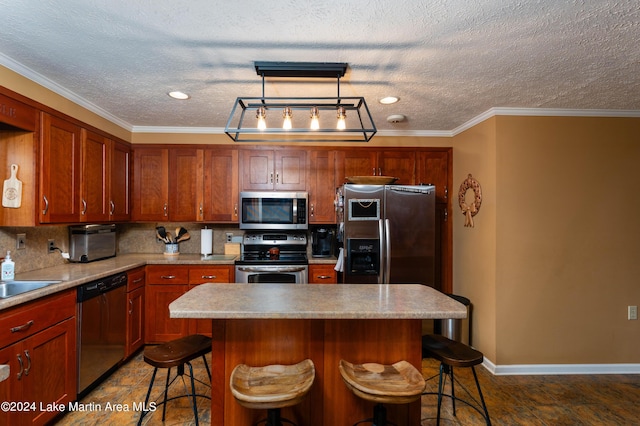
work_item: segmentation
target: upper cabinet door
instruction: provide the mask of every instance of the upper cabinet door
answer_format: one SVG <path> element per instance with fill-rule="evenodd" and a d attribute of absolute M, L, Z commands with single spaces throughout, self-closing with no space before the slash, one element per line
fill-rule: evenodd
<path fill-rule="evenodd" d="M 41 137 L 40 182 L 40 201 L 39 218 L 41 223 L 71 223 L 78 222 L 80 217 L 81 134 L 81 127 L 46 113 L 42 113 Z"/>
<path fill-rule="evenodd" d="M 109 220 L 109 199 L 108 160 L 108 156 L 110 152 L 110 140 L 95 133 L 82 129 L 81 133 L 82 139 L 81 172 L 82 170 L 81 189 L 80 212 L 80 220 L 84 222 L 103 222 Z"/>
<path fill-rule="evenodd" d="M 313 224 L 328 223 L 335 223 L 336 219 L 335 203 L 334 205 L 336 187 L 335 182 L 335 158 L 336 152 L 328 150 L 313 150 L 309 152 L 310 159 L 309 176 L 308 180 L 309 202 L 308 215 L 309 213 L 309 223 Z"/>
<path fill-rule="evenodd" d="M 134 150 L 133 159 L 133 175 L 132 220 L 147 221 L 166 221 L 169 219 L 168 180 L 169 172 L 168 149 L 160 148 L 142 148 Z"/>
<path fill-rule="evenodd" d="M 238 199 L 239 195 L 238 186 L 239 175 L 238 170 L 238 149 L 218 149 L 214 148 L 205 150 L 204 155 L 204 221 L 212 221 L 237 223 L 238 219 Z"/>
<path fill-rule="evenodd" d="M 447 203 L 449 198 L 449 188 L 451 184 L 451 177 L 448 171 L 452 171 L 452 162 L 451 157 L 448 151 L 419 151 L 417 158 L 417 178 L 416 183 L 423 184 L 432 184 L 436 186 L 436 201 L 439 203 Z"/>
<path fill-rule="evenodd" d="M 245 191 L 293 191 L 306 191 L 306 150 L 260 150 L 255 150 L 241 150 L 241 175 L 242 181 L 241 188 Z"/>
<path fill-rule="evenodd" d="M 381 176 L 387 176 L 396 177 L 399 179 L 394 183 L 398 184 L 413 185 L 415 182 L 415 174 L 416 154 L 412 151 L 391 151 L 386 150 L 378 152 L 377 158 L 377 168 L 376 175 Z"/>
<path fill-rule="evenodd" d="M 203 221 L 203 150 L 190 148 L 176 148 L 169 150 L 169 219 L 172 221 Z"/>
<path fill-rule="evenodd" d="M 345 183 L 345 177 L 356 176 L 371 176 L 377 174 L 376 159 L 376 151 L 372 150 L 355 149 L 353 150 L 341 150 L 336 153 L 335 184 L 339 186 Z"/>
<path fill-rule="evenodd" d="M 110 188 L 109 211 L 110 221 L 126 221 L 130 220 L 130 194 L 131 196 L 130 186 L 131 147 L 127 144 L 114 141 L 111 146 L 110 167 Z"/>

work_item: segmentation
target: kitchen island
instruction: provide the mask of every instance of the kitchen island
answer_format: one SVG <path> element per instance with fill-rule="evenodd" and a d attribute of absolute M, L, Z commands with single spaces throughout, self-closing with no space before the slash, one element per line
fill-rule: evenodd
<path fill-rule="evenodd" d="M 465 306 L 430 287 L 414 284 L 372 285 L 353 284 L 333 285 L 249 284 L 203 284 L 191 290 L 170 304 L 170 317 L 175 318 L 210 318 L 213 322 L 211 425 L 252 424 L 264 417 L 264 412 L 243 408 L 233 398 L 229 389 L 229 377 L 234 367 L 241 363 L 257 366 L 272 364 L 292 364 L 309 357 L 316 365 L 316 380 L 307 399 L 300 405 L 283 410 L 283 414 L 298 424 L 311 425 L 349 425 L 371 416 L 373 405 L 354 396 L 343 383 L 337 367 L 341 358 L 355 363 L 374 362 L 390 364 L 403 359 L 421 369 L 421 319 L 465 318 L 468 313 Z M 421 404 L 417 402 L 408 405 L 388 407 L 389 419 L 398 424 L 419 424 Z"/>

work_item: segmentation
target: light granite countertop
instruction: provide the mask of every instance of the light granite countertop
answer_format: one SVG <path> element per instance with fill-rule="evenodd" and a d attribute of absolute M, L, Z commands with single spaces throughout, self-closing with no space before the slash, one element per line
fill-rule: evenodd
<path fill-rule="evenodd" d="M 15 306 L 68 289 L 76 287 L 88 282 L 111 275 L 147 265 L 233 265 L 236 256 L 230 255 L 225 256 L 221 255 L 203 259 L 200 254 L 181 254 L 177 256 L 166 256 L 162 254 L 150 254 L 126 254 L 103 260 L 87 263 L 67 263 L 62 265 L 16 274 L 15 280 L 42 280 L 61 281 L 60 283 L 54 284 L 35 290 L 0 300 L 0 311 Z"/>
<path fill-rule="evenodd" d="M 176 318 L 247 319 L 431 319 L 466 318 L 467 310 L 465 306 L 433 288 L 417 284 L 382 284 L 299 285 L 293 284 L 202 284 L 184 294 L 169 305 L 170 317 Z"/>

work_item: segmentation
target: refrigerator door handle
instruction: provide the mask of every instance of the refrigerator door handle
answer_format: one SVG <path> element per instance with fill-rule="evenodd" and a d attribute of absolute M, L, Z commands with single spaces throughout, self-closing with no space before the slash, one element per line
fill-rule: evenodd
<path fill-rule="evenodd" d="M 391 252 L 390 223 L 389 219 L 385 219 L 385 241 L 386 245 L 385 250 L 385 254 L 386 262 L 384 270 L 385 276 L 384 283 L 390 283 L 391 256 Z"/>
<path fill-rule="evenodd" d="M 384 244 L 385 238 L 383 226 L 383 221 L 381 218 L 378 222 L 379 242 L 379 268 L 380 270 L 378 276 L 378 284 L 382 284 L 384 281 L 384 273 L 385 275 L 384 266 L 384 249 L 385 245 Z"/>

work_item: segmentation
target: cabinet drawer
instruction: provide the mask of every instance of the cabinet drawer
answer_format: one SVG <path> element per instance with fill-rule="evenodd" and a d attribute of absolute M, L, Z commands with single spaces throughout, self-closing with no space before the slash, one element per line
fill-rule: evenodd
<path fill-rule="evenodd" d="M 333 265 L 309 265 L 309 284 L 337 284 L 337 274 L 335 270 Z"/>
<path fill-rule="evenodd" d="M 188 284 L 189 278 L 189 269 L 185 266 L 147 266 L 146 275 L 147 283 L 152 285 L 161 284 Z"/>
<path fill-rule="evenodd" d="M 226 266 L 221 267 L 189 268 L 189 284 L 214 283 L 230 283 L 230 267 Z"/>
<path fill-rule="evenodd" d="M 70 290 L 65 292 L 48 297 L 13 308 L 5 312 L 0 313 L 0 348 L 7 346 L 34 334 L 68 318 L 74 317 L 76 310 L 76 290 Z"/>
<path fill-rule="evenodd" d="M 144 286 L 145 282 L 145 268 L 138 268 L 127 272 L 128 279 L 127 282 L 127 292 L 131 291 Z"/>

